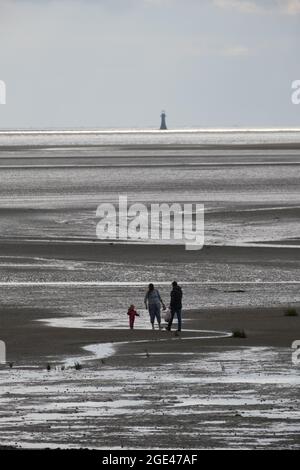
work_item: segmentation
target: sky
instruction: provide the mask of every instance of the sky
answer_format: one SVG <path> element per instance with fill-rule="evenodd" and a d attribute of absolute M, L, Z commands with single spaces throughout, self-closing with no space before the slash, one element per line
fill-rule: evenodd
<path fill-rule="evenodd" d="M 159 127 L 161 110 L 165 108 L 169 128 L 195 127 L 200 128 L 221 128 L 300 127 L 300 105 L 292 104 L 292 82 L 300 78 L 300 0 L 0 0 L 0 78 L 6 85 L 6 105 L 0 104 L 0 128 L 155 128 Z"/>

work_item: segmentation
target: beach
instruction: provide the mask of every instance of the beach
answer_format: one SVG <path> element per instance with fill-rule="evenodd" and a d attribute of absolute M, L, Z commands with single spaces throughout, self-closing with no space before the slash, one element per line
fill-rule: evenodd
<path fill-rule="evenodd" d="M 292 361 L 292 343 L 300 338 L 300 316 L 285 316 L 288 308 L 300 309 L 299 165 L 300 147 L 296 133 L 252 134 L 232 132 L 228 134 L 171 132 L 163 145 L 158 133 L 72 133 L 0 135 L 0 285 L 1 289 L 0 339 L 6 343 L 6 364 L 0 365 L 0 445 L 28 448 L 52 447 L 198 449 L 225 448 L 300 449 L 299 366 Z M 130 203 L 139 202 L 148 207 L 154 202 L 202 203 L 205 207 L 205 246 L 200 250 L 186 251 L 184 245 L 173 242 L 98 240 L 96 236 L 97 206 L 103 202 L 116 203 L 120 194 L 127 195 Z M 169 303 L 171 283 L 175 278 L 183 288 L 183 331 L 177 336 L 173 332 L 152 330 L 143 302 L 148 283 L 153 281 L 165 302 Z M 140 313 L 132 332 L 128 327 L 127 308 L 133 302 Z M 244 331 L 246 337 L 234 337 L 233 331 Z"/>
<path fill-rule="evenodd" d="M 141 331 L 137 321 L 136 330 L 120 329 L 62 328 L 50 326 L 37 320 L 43 319 L 45 312 L 39 311 L 15 310 L 1 311 L 2 331 L 10 352 L 8 359 L 14 363 L 12 368 L 1 367 L 1 443 L 24 448 L 95 448 L 126 449 L 143 448 L 152 449 L 167 448 L 190 449 L 235 448 L 239 449 L 256 448 L 298 449 L 300 418 L 298 404 L 299 376 L 298 369 L 292 362 L 290 345 L 299 327 L 299 317 L 285 317 L 283 308 L 255 309 L 204 309 L 184 312 L 184 330 L 178 338 L 173 332 L 146 329 Z M 237 328 L 245 330 L 247 338 L 232 338 L 232 331 Z M 81 370 L 76 370 L 75 363 L 80 364 Z M 51 364 L 51 370 L 46 370 L 46 364 Z"/>
<path fill-rule="evenodd" d="M 179 337 L 166 331 L 137 330 L 74 329 L 55 328 L 34 321 L 43 316 L 43 312 L 1 312 L 7 337 L 17 334 L 11 345 L 15 355 L 10 358 L 16 361 L 11 369 L 7 367 L 1 370 L 1 443 L 24 448 L 30 448 L 159 449 L 209 449 L 213 448 L 254 449 L 299 449 L 299 430 L 300 418 L 298 404 L 299 376 L 298 368 L 292 364 L 290 344 L 299 326 L 299 318 L 286 318 L 281 308 L 273 309 L 207 310 L 184 312 L 185 329 Z M 230 328 L 245 328 L 247 339 L 232 338 Z M 12 314 L 14 318 L 14 329 L 10 329 Z M 76 370 L 75 363 L 80 363 L 81 370 Z M 51 364 L 51 370 L 46 370 L 46 364 Z"/>
<path fill-rule="evenodd" d="M 59 364 L 64 362 L 62 358 L 74 357 L 74 366 L 76 357 L 81 357 L 86 355 L 85 360 L 93 360 L 93 356 L 87 351 L 81 349 L 95 343 L 103 345 L 108 344 L 117 350 L 117 360 L 112 353 L 109 361 L 126 362 L 128 358 L 122 359 L 122 355 L 132 354 L 134 360 L 134 355 L 146 351 L 166 354 L 170 352 L 178 354 L 177 360 L 185 360 L 179 356 L 181 352 L 196 353 L 207 347 L 213 348 L 252 347 L 279 347 L 289 349 L 295 338 L 295 332 L 299 327 L 299 319 L 295 317 L 285 317 L 285 309 L 281 307 L 265 308 L 252 308 L 206 309 L 185 311 L 185 329 L 180 335 L 179 339 L 173 334 L 163 330 L 139 329 L 137 319 L 135 332 L 131 332 L 128 328 L 118 329 L 107 329 L 101 326 L 94 328 L 69 328 L 53 327 L 47 323 L 49 312 L 13 308 L 1 311 L 2 338 L 6 343 L 8 350 L 7 360 L 17 365 L 24 365 L 37 364 L 42 368 L 46 366 L 50 357 L 53 362 Z M 247 338 L 236 338 L 231 336 L 234 330 L 245 330 Z"/>

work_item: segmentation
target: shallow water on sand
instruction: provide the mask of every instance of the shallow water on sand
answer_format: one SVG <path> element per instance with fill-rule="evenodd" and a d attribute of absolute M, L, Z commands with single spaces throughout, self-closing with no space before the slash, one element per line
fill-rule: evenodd
<path fill-rule="evenodd" d="M 40 133 L 34 136 L 0 134 L 0 144 L 21 145 L 4 149 L 0 153 L 0 238 L 47 238 L 91 240 L 96 239 L 96 208 L 103 202 L 117 203 L 119 195 L 127 195 L 129 203 L 140 202 L 149 205 L 155 202 L 201 203 L 205 205 L 205 236 L 207 244 L 239 244 L 244 242 L 275 241 L 299 238 L 300 193 L 299 188 L 300 166 L 300 150 L 296 148 L 275 148 L 278 143 L 300 141 L 300 133 L 221 133 L 205 134 L 197 132 L 189 133 L 152 134 L 131 132 L 122 134 L 117 133 L 94 135 L 75 134 L 47 135 Z M 223 148 L 203 147 L 209 143 L 233 145 L 271 142 L 272 148 Z M 31 148 L 32 144 L 47 146 L 49 148 Z M 180 146 L 177 140 L 184 139 Z"/>
<path fill-rule="evenodd" d="M 145 262 L 142 257 L 131 262 L 72 257 L 77 250 L 67 243 L 75 239 L 79 247 L 96 238 L 96 207 L 103 202 L 116 202 L 119 194 L 127 194 L 130 202 L 196 202 L 205 204 L 205 235 L 207 244 L 236 245 L 257 242 L 292 244 L 289 253 L 298 252 L 300 203 L 300 150 L 288 144 L 299 142 L 299 132 L 148 133 L 135 131 L 124 133 L 38 133 L 29 135 L 0 133 L 0 146 L 15 146 L 0 150 L 0 279 L 2 304 L 11 311 L 12 319 L 21 307 L 38 309 L 43 320 L 57 326 L 105 328 L 127 328 L 126 307 L 134 301 L 142 316 L 136 320 L 139 329 L 148 328 L 148 314 L 142 308 L 146 284 L 151 281 L 158 285 L 165 302 L 169 299 L 170 281 L 176 278 L 183 284 L 185 309 L 215 306 L 266 306 L 299 302 L 300 267 L 296 257 L 279 258 L 276 247 L 267 263 L 250 255 L 242 260 L 226 257 L 216 260 L 205 259 L 200 262 Z M 50 373 L 33 368 L 21 369 L 0 367 L 0 440 L 2 444 L 16 444 L 25 447 L 36 447 L 161 448 L 299 448 L 299 372 L 291 364 L 291 350 L 266 348 L 242 348 L 191 352 L 179 355 L 171 343 L 168 357 L 158 354 L 145 355 L 142 344 L 126 366 L 115 365 L 112 346 L 90 346 L 89 352 L 108 359 L 85 365 L 81 371 L 52 369 Z M 43 238 L 50 249 L 40 256 L 7 249 L 2 240 L 15 240 L 15 247 L 30 238 L 33 248 Z M 63 240 L 66 253 L 70 250 L 69 260 L 59 258 L 52 241 Z M 261 148 L 233 148 L 232 144 L 260 144 Z M 272 150 L 262 147 L 268 142 L 274 144 L 286 143 L 286 148 L 273 146 Z M 204 148 L 208 144 L 229 145 L 225 148 Z M 71 358 L 62 358 L 70 364 Z"/>
<path fill-rule="evenodd" d="M 154 202 L 196 202 L 205 204 L 205 244 L 235 245 L 266 242 L 292 246 L 290 250 L 298 250 L 300 227 L 300 150 L 287 144 L 299 142 L 299 132 L 172 132 L 164 134 L 153 132 L 131 132 L 86 133 L 18 134 L 0 133 L 0 145 L 12 145 L 0 151 L 0 240 L 47 240 L 50 248 L 53 240 L 64 240 L 66 253 L 70 241 L 85 243 L 96 239 L 96 207 L 103 202 L 117 202 L 119 194 L 126 194 L 130 202 L 142 202 L 148 205 Z M 233 263 L 229 261 L 192 263 L 155 264 L 140 262 L 120 263 L 115 258 L 108 262 L 60 260 L 53 250 L 46 257 L 22 256 L 8 256 L 4 247 L 0 257 L 0 282 L 11 283 L 11 288 L 3 287 L 6 302 L 29 306 L 52 306 L 65 312 L 67 316 L 80 315 L 91 319 L 96 313 L 103 320 L 119 318 L 126 304 L 134 301 L 141 309 L 145 286 L 150 281 L 157 283 L 168 282 L 175 278 L 185 283 L 200 282 L 202 286 L 185 285 L 185 307 L 220 305 L 260 305 L 299 302 L 298 285 L 277 283 L 300 281 L 300 268 L 297 262 L 278 263 L 274 247 L 274 264 L 252 263 Z M 115 282 L 115 285 L 93 287 L 79 284 L 87 282 Z M 119 282 L 133 281 L 144 283 L 141 287 L 118 286 Z M 259 144 L 262 148 L 233 148 L 238 144 Z M 75 286 L 70 285 L 49 286 L 51 282 L 79 283 Z M 161 285 L 163 296 L 169 297 L 169 287 Z M 230 147 L 207 147 L 207 144 L 225 145 Z M 33 282 L 34 286 L 21 286 L 21 282 Z M 266 143 L 274 145 L 271 149 L 263 148 Z M 275 146 L 286 142 L 286 148 Z M 230 286 L 229 282 L 242 283 Z M 242 289 L 246 292 L 229 292 Z"/>
<path fill-rule="evenodd" d="M 299 449 L 300 416 L 299 411 L 299 373 L 291 363 L 290 351 L 267 348 L 236 348 L 222 353 L 214 351 L 199 352 L 192 357 L 170 358 L 157 364 L 155 356 L 136 355 L 136 366 L 117 367 L 110 364 L 110 358 L 103 363 L 78 371 L 71 369 L 50 371 L 13 369 L 0 370 L 1 383 L 0 400 L 0 439 L 2 444 L 16 444 L 22 447 L 53 447 L 57 446 L 107 448 L 276 448 Z"/>
<path fill-rule="evenodd" d="M 47 309 L 70 318 L 81 317 L 85 323 L 90 325 L 105 321 L 107 327 L 126 322 L 126 308 L 133 302 L 139 310 L 144 308 L 143 302 L 147 284 L 152 281 L 159 287 L 162 296 L 166 303 L 169 299 L 171 279 L 178 279 L 182 285 L 184 293 L 184 308 L 190 308 L 236 306 L 266 306 L 282 304 L 300 303 L 300 268 L 298 259 L 293 257 L 294 248 L 288 249 L 289 257 L 278 259 L 274 248 L 274 258 L 270 257 L 267 261 L 261 260 L 257 253 L 255 259 L 251 258 L 251 247 L 248 254 L 232 259 L 220 252 L 220 258 L 209 258 L 211 250 L 208 250 L 207 258 L 202 258 L 198 261 L 192 257 L 188 262 L 165 261 L 159 262 L 143 261 L 143 252 L 140 257 L 136 256 L 135 262 L 122 261 L 115 257 L 112 261 L 60 259 L 55 257 L 55 252 L 49 248 L 44 257 L 0 254 L 0 282 L 2 295 L 6 305 L 15 305 L 19 307 Z M 76 251 L 76 245 L 70 252 L 70 258 Z"/>

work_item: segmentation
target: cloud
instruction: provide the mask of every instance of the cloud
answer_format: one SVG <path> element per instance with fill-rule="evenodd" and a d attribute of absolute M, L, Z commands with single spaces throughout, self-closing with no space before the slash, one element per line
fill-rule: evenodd
<path fill-rule="evenodd" d="M 234 123 L 270 125 L 272 119 L 292 124 L 299 123 L 299 113 L 291 115 L 289 95 L 285 103 L 286 92 L 281 93 L 297 75 L 297 48 L 300 38 L 298 25 L 300 0 L 186 0 L 80 0 L 0 0 L 0 49 L 1 79 L 5 80 L 9 93 L 8 104 L 0 109 L 0 127 L 76 127 L 152 125 L 161 108 L 166 107 L 174 119 L 172 125 L 191 125 L 202 123 L 208 126 L 230 126 Z M 220 99 L 216 100 L 216 90 L 220 90 Z M 280 98 L 274 100 L 276 92 Z"/>
<path fill-rule="evenodd" d="M 74 6 L 82 4 L 86 7 L 93 4 L 117 12 L 118 10 L 122 12 L 127 9 L 145 7 L 173 7 L 181 3 L 181 0 L 0 0 L 0 11 L 9 6 L 25 4 L 32 5 L 36 4 L 41 6 L 58 4 L 62 3 Z M 277 13 L 295 15 L 300 13 L 300 0 L 206 0 L 207 2 L 223 9 L 230 9 L 245 13 Z M 188 8 L 188 3 L 195 4 L 199 0 L 186 0 L 186 5 Z"/>
<path fill-rule="evenodd" d="M 213 0 L 214 5 L 221 8 L 226 9 L 230 9 L 238 11 L 242 13 L 249 14 L 265 14 L 272 13 L 290 15 L 295 15 L 300 14 L 300 0 Z"/>
<path fill-rule="evenodd" d="M 209 37 L 202 36 L 197 38 L 195 37 L 191 40 L 183 40 L 177 45 L 176 50 L 182 57 L 191 57 L 195 58 L 206 57 L 217 58 L 215 57 L 233 58 L 242 58 L 254 54 L 254 51 L 248 47 L 238 44 L 226 44 L 226 42 Z"/>
<path fill-rule="evenodd" d="M 237 10 L 244 13 L 257 13 L 261 11 L 261 7 L 254 1 L 246 0 L 214 0 L 214 4 L 218 7 Z"/>
<path fill-rule="evenodd" d="M 290 14 L 300 14 L 300 0 L 290 0 L 285 3 L 287 3 L 286 8 L 286 12 Z"/>

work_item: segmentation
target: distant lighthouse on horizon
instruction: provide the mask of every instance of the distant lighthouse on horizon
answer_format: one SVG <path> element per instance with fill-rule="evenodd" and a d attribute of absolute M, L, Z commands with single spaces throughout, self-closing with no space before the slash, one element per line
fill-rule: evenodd
<path fill-rule="evenodd" d="M 160 130 L 167 130 L 166 119 L 166 115 L 165 111 L 162 111 L 161 116 L 161 123 Z"/>

